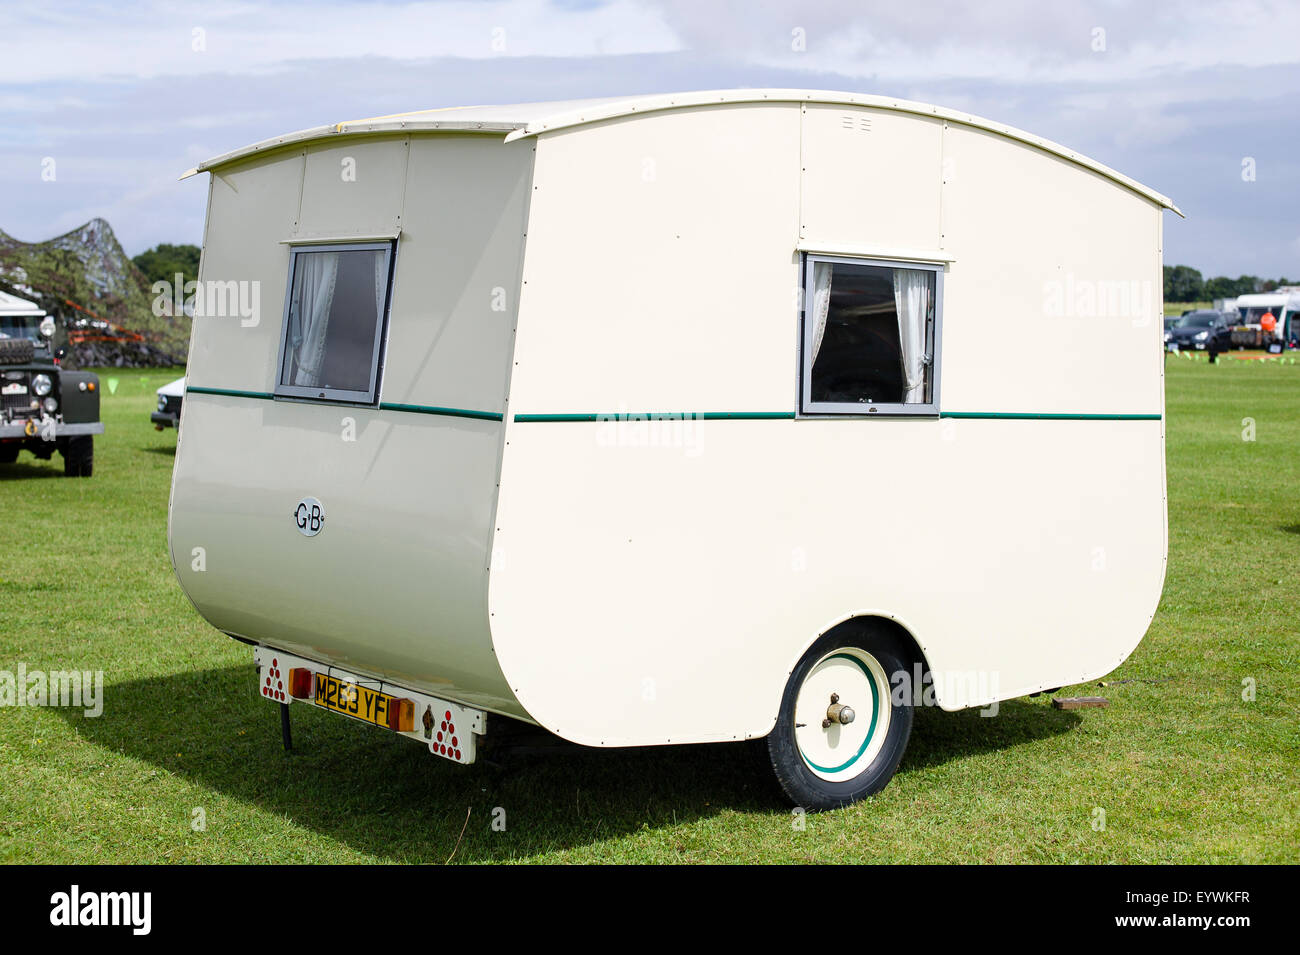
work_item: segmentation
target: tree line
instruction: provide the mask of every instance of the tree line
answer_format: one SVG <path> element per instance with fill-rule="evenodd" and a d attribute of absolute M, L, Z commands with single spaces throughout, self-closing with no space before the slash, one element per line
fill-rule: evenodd
<path fill-rule="evenodd" d="M 1188 302 L 1211 301 L 1222 298 L 1231 298 L 1239 295 L 1271 291 L 1280 286 L 1298 284 L 1285 278 L 1267 279 L 1249 275 L 1242 275 L 1235 279 L 1223 275 L 1205 279 L 1197 269 L 1183 265 L 1165 265 L 1163 270 L 1164 298 L 1167 302 Z"/>
<path fill-rule="evenodd" d="M 190 244 L 167 244 L 163 243 L 136 256 L 131 260 L 145 277 L 149 286 L 158 281 L 174 282 L 177 274 L 183 275 L 186 283 L 197 279 L 201 251 L 198 246 Z"/>

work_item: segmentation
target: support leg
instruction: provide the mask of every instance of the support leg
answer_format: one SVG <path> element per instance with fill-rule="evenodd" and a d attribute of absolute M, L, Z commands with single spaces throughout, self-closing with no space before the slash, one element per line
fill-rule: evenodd
<path fill-rule="evenodd" d="M 290 725 L 289 704 L 285 703 L 281 703 L 280 708 L 282 735 L 283 746 L 286 752 L 292 751 L 291 729 Z"/>

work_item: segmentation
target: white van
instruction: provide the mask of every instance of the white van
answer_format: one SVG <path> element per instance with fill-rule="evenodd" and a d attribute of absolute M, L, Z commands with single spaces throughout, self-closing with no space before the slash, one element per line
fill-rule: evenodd
<path fill-rule="evenodd" d="M 417 112 L 317 127 L 225 154 L 195 169 L 211 174 L 200 284 L 210 298 L 195 322 L 170 508 L 169 545 L 180 584 L 211 625 L 252 646 L 264 699 L 329 708 L 420 741 L 441 757 L 468 764 L 496 719 L 523 720 L 587 747 L 622 747 L 766 739 L 774 771 L 793 802 L 812 809 L 839 806 L 883 788 L 900 762 L 917 705 L 970 708 L 1096 678 L 1119 666 L 1143 637 L 1161 596 L 1166 550 L 1161 293 L 1163 196 L 1073 151 L 1003 125 L 936 106 L 851 93 L 745 90 Z M 214 309 L 212 299 L 246 291 L 260 309 Z"/>

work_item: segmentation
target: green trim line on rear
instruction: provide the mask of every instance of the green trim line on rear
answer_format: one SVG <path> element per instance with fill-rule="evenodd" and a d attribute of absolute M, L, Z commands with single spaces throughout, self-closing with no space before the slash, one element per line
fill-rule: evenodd
<path fill-rule="evenodd" d="M 459 417 L 479 420 L 504 421 L 503 415 L 498 412 L 493 412 L 435 406 L 429 406 L 395 403 L 380 403 L 377 410 Z M 274 400 L 276 396 L 272 394 L 238 390 L 194 386 L 186 388 L 186 394 L 192 393 L 266 400 Z M 371 407 L 367 405 L 357 405 L 362 408 Z"/>
<path fill-rule="evenodd" d="M 274 399 L 272 394 L 255 392 L 186 385 L 185 394 L 194 393 L 233 397 L 238 397 L 268 400 Z"/>

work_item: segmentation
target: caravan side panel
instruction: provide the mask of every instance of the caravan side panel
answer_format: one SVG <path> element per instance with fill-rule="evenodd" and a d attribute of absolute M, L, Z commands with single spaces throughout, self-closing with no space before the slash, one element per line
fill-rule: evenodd
<path fill-rule="evenodd" d="M 766 735 L 774 722 L 788 672 L 818 635 L 848 617 L 873 614 L 898 620 L 945 676 L 937 695 L 944 708 L 977 705 L 1092 678 L 1116 667 L 1140 641 L 1160 598 L 1165 550 L 1160 300 L 1139 298 L 1136 312 L 1087 317 L 1045 306 L 1045 298 L 1070 281 L 1160 283 L 1160 208 L 1119 184 L 1028 145 L 920 117 L 891 116 L 868 131 L 840 127 L 841 116 L 872 111 L 757 105 L 672 111 L 541 135 L 496 527 L 500 553 L 489 587 L 493 637 L 504 674 L 534 719 L 562 736 L 595 746 L 701 742 Z M 812 247 L 870 246 L 878 256 L 924 248 L 946 250 L 940 410 L 959 417 L 797 419 L 801 225 Z M 890 154 L 860 164 L 836 155 L 842 134 L 848 151 L 911 149 L 905 182 L 852 179 L 856 167 L 889 169 Z M 630 413 L 707 415 L 674 423 L 600 418 Z M 896 226 L 884 233 L 870 220 L 873 193 Z M 837 182 L 808 181 L 829 167 Z"/>

